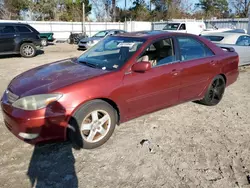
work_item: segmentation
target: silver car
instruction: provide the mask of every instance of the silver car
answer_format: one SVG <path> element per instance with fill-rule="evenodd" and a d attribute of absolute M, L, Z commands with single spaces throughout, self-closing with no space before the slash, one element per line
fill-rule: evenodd
<path fill-rule="evenodd" d="M 118 30 L 112 29 L 110 30 L 104 30 L 97 33 L 93 36 L 88 38 L 81 39 L 78 44 L 78 49 L 83 50 L 85 50 L 93 46 L 101 40 L 106 37 L 112 35 L 123 33 L 124 33 L 126 32 L 122 30 Z"/>
<path fill-rule="evenodd" d="M 240 62 L 239 66 L 250 64 L 250 35 L 249 35 L 242 33 L 220 32 L 222 33 L 208 33 L 201 35 L 201 36 L 206 38 L 215 43 L 219 46 L 224 47 L 233 47 L 238 54 L 239 54 Z"/>

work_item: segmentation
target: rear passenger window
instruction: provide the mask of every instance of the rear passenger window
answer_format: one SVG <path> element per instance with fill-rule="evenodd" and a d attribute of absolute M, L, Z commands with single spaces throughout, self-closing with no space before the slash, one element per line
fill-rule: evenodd
<path fill-rule="evenodd" d="M 16 26 L 18 32 L 23 33 L 30 33 L 31 31 L 28 27 L 24 26 Z"/>
<path fill-rule="evenodd" d="M 201 36 L 211 41 L 216 42 L 222 41 L 224 38 L 225 37 L 219 36 L 213 36 L 203 35 Z"/>
<path fill-rule="evenodd" d="M 214 54 L 206 45 L 196 39 L 195 39 L 191 37 L 177 37 L 177 40 L 179 44 L 181 56 L 181 61 L 185 61 L 195 59 L 203 58 L 213 56 Z"/>
<path fill-rule="evenodd" d="M 11 34 L 15 33 L 15 30 L 13 26 L 0 26 L 0 33 L 3 34 Z"/>

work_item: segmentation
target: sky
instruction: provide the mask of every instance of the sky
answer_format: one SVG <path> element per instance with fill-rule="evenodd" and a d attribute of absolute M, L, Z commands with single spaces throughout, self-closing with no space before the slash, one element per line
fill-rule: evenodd
<path fill-rule="evenodd" d="M 117 0 L 117 6 L 123 9 L 125 8 L 125 0 Z M 126 9 L 128 9 L 133 6 L 133 1 L 135 0 L 126 0 Z M 195 3 L 198 3 L 199 0 L 186 0 L 194 6 Z M 93 10 L 90 16 L 91 19 L 94 20 L 95 20 L 95 14 Z M 149 4 L 150 0 L 145 0 L 146 3 Z M 90 0 L 90 4 L 91 2 L 91 0 Z"/>

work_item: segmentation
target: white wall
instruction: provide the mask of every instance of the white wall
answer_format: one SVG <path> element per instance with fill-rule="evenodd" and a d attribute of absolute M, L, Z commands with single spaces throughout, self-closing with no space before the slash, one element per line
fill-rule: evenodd
<path fill-rule="evenodd" d="M 4 20 L 0 20 L 0 22 L 14 22 L 12 23 L 18 22 L 30 24 L 32 26 L 40 32 L 52 32 L 54 33 L 54 37 L 59 40 L 64 40 L 68 38 L 71 32 L 78 33 L 82 32 L 82 23 L 80 22 L 64 22 L 36 21 L 22 21 Z M 85 25 L 85 29 L 88 36 L 92 36 L 99 31 L 107 29 L 118 29 L 125 30 L 130 32 L 132 31 L 151 30 L 151 22 L 137 22 L 131 21 L 133 22 L 124 22 L 126 23 L 118 22 L 86 22 Z"/>

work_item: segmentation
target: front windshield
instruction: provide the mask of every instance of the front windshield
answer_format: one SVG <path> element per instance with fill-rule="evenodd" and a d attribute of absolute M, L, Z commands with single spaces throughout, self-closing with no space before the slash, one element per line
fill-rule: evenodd
<path fill-rule="evenodd" d="M 180 24 L 178 23 L 169 23 L 162 29 L 165 30 L 178 30 Z"/>
<path fill-rule="evenodd" d="M 136 38 L 122 37 L 110 36 L 102 40 L 83 54 L 83 55 L 78 58 L 78 62 L 95 68 L 100 68 L 104 70 L 113 70 L 121 68 L 126 62 L 141 46 L 145 41 L 144 39 Z"/>
<path fill-rule="evenodd" d="M 106 31 L 102 31 L 98 32 L 98 33 L 93 36 L 95 37 L 105 37 L 106 36 L 108 32 Z"/>

